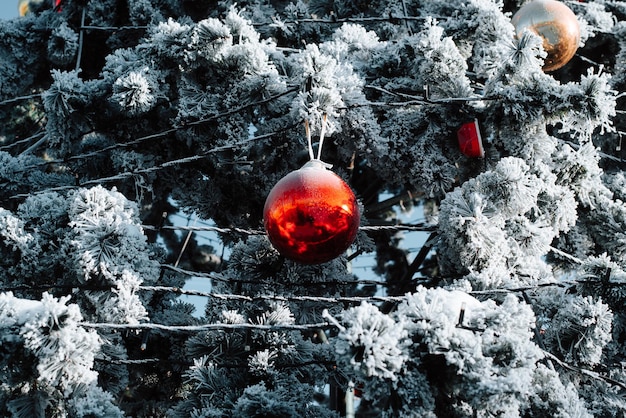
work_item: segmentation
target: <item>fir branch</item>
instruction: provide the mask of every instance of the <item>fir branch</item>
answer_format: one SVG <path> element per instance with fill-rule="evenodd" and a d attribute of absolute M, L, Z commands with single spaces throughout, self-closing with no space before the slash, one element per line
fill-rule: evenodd
<path fill-rule="evenodd" d="M 230 110 L 202 119 L 195 121 L 185 122 L 181 128 L 200 125 L 233 115 L 249 109 L 252 107 L 269 103 L 282 97 L 290 94 L 299 92 L 300 88 L 299 86 L 297 87 L 293 87 L 275 95 L 269 97 L 265 99 L 245 104 L 239 107 L 234 108 Z"/>
<path fill-rule="evenodd" d="M 22 101 L 33 99 L 40 99 L 42 96 L 41 92 L 36 94 L 34 94 L 28 95 L 15 97 L 11 99 L 3 100 L 5 101 L 0 101 L 0 106 L 5 105 L 12 104 L 17 102 Z"/>
<path fill-rule="evenodd" d="M 461 97 L 451 97 L 434 99 L 430 97 L 428 85 L 424 87 L 424 95 L 421 97 L 400 92 L 394 92 L 378 86 L 372 85 L 366 85 L 365 87 L 393 96 L 408 100 L 395 105 L 420 105 L 431 104 L 435 105 L 464 103 L 480 101 L 489 101 L 498 100 L 499 96 L 483 96 Z M 393 103 L 383 102 L 386 105 L 393 105 Z"/>
<path fill-rule="evenodd" d="M 1 146 L 0 145 L 0 150 L 8 150 L 14 147 L 22 145 L 27 143 L 34 139 L 36 139 L 40 138 L 45 135 L 45 132 L 38 132 L 26 138 L 19 140 L 7 145 Z"/>
<path fill-rule="evenodd" d="M 44 192 L 72 190 L 83 187 L 99 185 L 106 183 L 118 181 L 133 177 L 139 175 L 153 173 L 171 167 L 185 164 L 201 160 L 212 154 L 225 150 L 232 149 L 249 142 L 265 139 L 277 135 L 276 131 L 263 135 L 252 137 L 237 143 L 213 148 L 203 153 L 169 161 L 147 168 L 130 171 L 122 172 L 112 176 L 89 180 L 84 182 L 78 182 L 78 184 L 70 186 L 65 186 L 43 189 L 33 193 L 12 195 L 9 199 L 20 199 L 27 198 L 35 194 L 39 194 Z M 63 163 L 63 160 L 55 160 L 51 161 L 47 161 L 23 168 L 22 172 L 27 171 L 54 163 Z"/>
<path fill-rule="evenodd" d="M 570 260 L 578 264 L 583 264 L 583 261 L 578 258 L 559 249 L 551 246 L 549 250 Z"/>
<path fill-rule="evenodd" d="M 626 163 L 626 160 L 597 150 L 597 154 L 602 157 L 620 163 Z M 578 150 L 580 147 L 580 145 L 570 140 L 562 139 L 563 138 L 558 138 L 559 142 L 565 143 L 572 147 L 574 149 Z M 617 132 L 621 134 L 623 132 Z"/>
<path fill-rule="evenodd" d="M 597 372 L 572 365 L 560 359 L 556 356 L 550 352 L 543 350 L 545 356 L 567 370 L 573 371 L 596 380 L 603 381 L 611 385 L 616 386 L 626 391 L 626 383 L 619 381 L 607 376 Z"/>
<path fill-rule="evenodd" d="M 43 135 L 42 137 L 37 140 L 34 144 L 30 145 L 27 149 L 23 151 L 20 155 L 24 155 L 29 154 L 31 153 L 41 145 L 45 143 L 48 139 L 48 135 Z"/>
<path fill-rule="evenodd" d="M 45 167 L 54 164 L 63 164 L 72 161 L 76 161 L 88 159 L 103 153 L 117 149 L 126 148 L 139 144 L 145 141 L 164 137 L 180 130 L 210 122 L 241 112 L 245 111 L 255 106 L 265 104 L 291 93 L 297 92 L 298 88 L 295 87 L 265 99 L 247 104 L 200 120 L 183 123 L 182 125 L 134 139 L 130 141 L 116 144 L 97 150 L 86 153 L 74 155 L 63 159 L 50 159 L 37 164 L 24 167 L 24 171 L 28 171 L 36 168 Z M 260 139 L 268 138 L 278 132 L 273 132 L 244 140 L 232 145 L 219 147 L 208 151 L 207 153 L 212 153 L 235 148 L 248 142 Z M 284 127 L 281 131 L 293 128 L 294 125 Z"/>
<path fill-rule="evenodd" d="M 412 201 L 424 197 L 424 193 L 421 191 L 413 191 L 409 190 L 405 192 L 395 196 L 389 198 L 382 201 L 370 204 L 367 206 L 366 211 L 368 214 L 385 212 L 389 210 L 394 206 L 398 204 L 402 205 L 406 201 Z"/>

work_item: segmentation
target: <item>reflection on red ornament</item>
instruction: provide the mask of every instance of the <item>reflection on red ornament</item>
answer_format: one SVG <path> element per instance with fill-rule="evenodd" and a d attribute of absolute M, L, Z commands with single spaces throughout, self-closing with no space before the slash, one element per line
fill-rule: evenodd
<path fill-rule="evenodd" d="M 472 158 L 480 158 L 484 157 L 484 151 L 478 121 L 474 119 L 474 121 L 463 124 L 457 132 L 458 143 L 461 152 L 465 155 Z"/>
<path fill-rule="evenodd" d="M 339 176 L 327 169 L 325 164 L 319 160 L 311 160 L 300 169 L 290 173 L 278 181 L 267 197 L 264 208 L 264 224 L 270 242 L 284 257 L 306 264 L 316 264 L 329 261 L 341 255 L 354 241 L 360 222 L 359 208 L 354 194 L 350 188 Z"/>

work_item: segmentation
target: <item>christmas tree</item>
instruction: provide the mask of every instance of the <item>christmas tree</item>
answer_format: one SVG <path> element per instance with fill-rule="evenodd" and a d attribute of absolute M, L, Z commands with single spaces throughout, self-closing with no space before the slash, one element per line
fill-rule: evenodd
<path fill-rule="evenodd" d="M 626 1 L 425 0 L 358 1 L 32 0 L 19 2 L 20 17 L 0 22 L 0 264 L 0 416 L 17 417 L 625 417 L 626 411 L 626 187 L 622 105 L 626 81 Z M 278 187 L 293 172 L 307 184 L 329 178 L 337 185 L 297 201 L 309 186 Z M 276 185 L 293 210 L 285 221 L 264 205 Z M 205 309 L 198 312 L 184 295 L 201 296 Z M 334 197 L 343 185 L 351 203 Z"/>

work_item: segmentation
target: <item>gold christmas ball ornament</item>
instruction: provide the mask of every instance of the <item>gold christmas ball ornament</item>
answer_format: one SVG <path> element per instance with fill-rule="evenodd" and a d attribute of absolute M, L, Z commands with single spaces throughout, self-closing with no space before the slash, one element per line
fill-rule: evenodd
<path fill-rule="evenodd" d="M 555 0 L 533 0 L 523 5 L 513 16 L 512 23 L 519 38 L 526 28 L 543 38 L 543 47 L 547 54 L 543 71 L 553 71 L 562 67 L 575 55 L 580 41 L 580 27 L 575 14 L 565 4 Z"/>
<path fill-rule="evenodd" d="M 19 16 L 25 16 L 30 10 L 30 0 L 20 0 L 18 3 L 18 10 Z"/>
<path fill-rule="evenodd" d="M 43 3 L 47 1 L 50 5 L 50 7 L 58 11 L 61 11 L 61 6 L 62 0 L 18 0 L 18 10 L 19 16 L 23 17 L 32 12 L 33 7 L 42 7 Z"/>

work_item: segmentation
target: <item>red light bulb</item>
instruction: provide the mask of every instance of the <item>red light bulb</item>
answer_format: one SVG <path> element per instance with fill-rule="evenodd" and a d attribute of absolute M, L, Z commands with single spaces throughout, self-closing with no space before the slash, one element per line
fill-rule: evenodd
<path fill-rule="evenodd" d="M 457 132 L 457 137 L 460 150 L 466 156 L 473 158 L 480 158 L 484 157 L 484 149 L 482 144 L 482 140 L 477 120 L 463 124 Z"/>
<path fill-rule="evenodd" d="M 341 255 L 354 241 L 360 222 L 359 208 L 354 194 L 350 188 L 339 176 L 327 169 L 324 163 L 319 160 L 311 160 L 300 169 L 290 173 L 278 181 L 267 197 L 264 208 L 264 224 L 270 242 L 285 257 L 304 264 L 316 264 L 329 261 Z"/>

